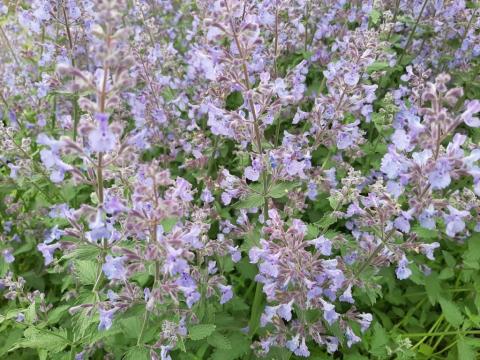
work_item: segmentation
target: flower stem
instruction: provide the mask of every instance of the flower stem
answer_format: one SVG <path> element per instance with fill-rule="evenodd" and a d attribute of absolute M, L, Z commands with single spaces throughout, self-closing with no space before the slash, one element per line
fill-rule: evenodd
<path fill-rule="evenodd" d="M 416 29 L 418 25 L 424 11 L 426 7 L 428 0 L 425 0 L 423 4 L 419 14 L 413 27 L 410 33 L 408 38 L 407 43 L 397 63 L 401 65 L 401 62 L 404 56 L 411 44 L 413 40 L 413 37 L 416 31 Z"/>
<path fill-rule="evenodd" d="M 401 334 L 401 336 L 406 337 L 431 337 L 436 336 L 457 335 L 480 335 L 480 330 L 468 330 L 466 331 L 444 331 L 440 332 L 414 333 L 409 333 Z"/>
<path fill-rule="evenodd" d="M 263 299 L 263 284 L 258 282 L 257 281 L 256 288 L 252 308 L 251 315 L 249 323 L 249 333 L 252 338 L 255 333 L 258 327 L 259 321 L 263 306 L 262 307 Z"/>
<path fill-rule="evenodd" d="M 148 322 L 150 312 L 146 309 L 144 314 L 142 327 L 139 335 L 137 341 L 137 345 L 138 347 L 141 343 L 141 341 L 145 331 L 147 322 Z"/>

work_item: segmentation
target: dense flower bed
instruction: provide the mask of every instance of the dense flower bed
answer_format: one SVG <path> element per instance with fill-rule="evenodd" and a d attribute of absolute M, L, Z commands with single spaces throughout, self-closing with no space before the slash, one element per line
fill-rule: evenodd
<path fill-rule="evenodd" d="M 381 0 L 377 1 L 287 0 L 4 0 L 0 8 L 0 219 L 0 296 L 0 357 L 7 359 L 314 359 L 477 359 L 480 340 L 480 197 L 480 16 L 477 1 Z"/>

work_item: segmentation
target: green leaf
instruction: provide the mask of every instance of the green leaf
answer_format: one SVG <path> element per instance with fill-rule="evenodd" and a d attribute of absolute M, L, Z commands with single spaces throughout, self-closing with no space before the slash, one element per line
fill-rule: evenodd
<path fill-rule="evenodd" d="M 122 329 L 125 336 L 132 339 L 137 339 L 142 330 L 143 320 L 143 316 L 138 316 L 134 315 L 136 316 L 131 316 L 124 318 L 120 320 L 120 325 Z"/>
<path fill-rule="evenodd" d="M 234 208 L 238 209 L 242 209 L 246 208 L 247 209 L 259 207 L 264 204 L 264 198 L 262 195 L 258 194 L 250 194 L 244 199 L 238 202 L 234 205 Z"/>
<path fill-rule="evenodd" d="M 377 10 L 375 9 L 370 12 L 369 17 L 373 25 L 377 25 L 379 22 L 381 17 L 381 13 Z"/>
<path fill-rule="evenodd" d="M 60 352 L 71 343 L 69 341 L 67 338 L 67 334 L 66 330 L 62 329 L 55 329 L 55 331 L 51 331 L 42 329 L 42 330 L 32 327 L 25 329 L 24 335 L 25 339 L 17 343 L 12 350 L 18 348 L 31 348 L 48 350 L 49 352 L 56 353 Z"/>
<path fill-rule="evenodd" d="M 456 304 L 442 297 L 441 296 L 438 300 L 440 304 L 442 309 L 442 313 L 444 314 L 445 318 L 451 325 L 455 327 L 459 327 L 462 323 L 463 321 L 463 317 L 461 313 Z"/>
<path fill-rule="evenodd" d="M 385 358 L 387 354 L 386 346 L 388 343 L 388 337 L 386 332 L 383 328 L 379 323 L 375 323 L 373 330 L 373 337 L 371 341 L 371 345 L 370 352 L 373 355 L 381 358 Z"/>
<path fill-rule="evenodd" d="M 171 231 L 173 227 L 178 221 L 178 219 L 176 218 L 167 218 L 162 221 L 161 224 L 165 232 L 167 233 Z"/>
<path fill-rule="evenodd" d="M 433 348 L 430 346 L 426 344 L 422 343 L 419 348 L 419 353 L 429 356 L 430 355 L 433 353 Z"/>
<path fill-rule="evenodd" d="M 417 225 L 417 226 L 412 227 L 412 232 L 416 234 L 420 239 L 438 239 L 439 235 L 437 230 L 427 229 Z"/>
<path fill-rule="evenodd" d="M 60 321 L 61 318 L 66 315 L 70 316 L 68 313 L 68 309 L 72 306 L 68 305 L 61 305 L 52 309 L 48 314 L 48 324 L 52 325 Z"/>
<path fill-rule="evenodd" d="M 452 278 L 455 275 L 453 270 L 450 268 L 444 268 L 440 273 L 440 275 L 438 277 L 439 279 L 444 280 Z"/>
<path fill-rule="evenodd" d="M 390 68 L 389 63 L 384 61 L 375 61 L 375 62 L 368 66 L 367 69 L 367 73 L 369 73 L 369 74 L 376 71 L 381 71 L 386 70 Z"/>
<path fill-rule="evenodd" d="M 216 329 L 216 325 L 212 324 L 199 324 L 201 325 L 196 325 L 191 327 L 189 330 L 189 337 L 193 340 L 200 340 L 210 336 L 215 330 Z"/>
<path fill-rule="evenodd" d="M 442 250 L 442 253 L 445 261 L 447 265 L 451 268 L 455 267 L 456 263 L 456 261 L 454 257 L 448 252 L 444 250 Z"/>
<path fill-rule="evenodd" d="M 335 196 L 333 195 L 328 197 L 328 200 L 332 209 L 337 209 L 339 205 L 342 202 Z"/>
<path fill-rule="evenodd" d="M 333 216 L 332 213 L 329 213 L 325 215 L 318 221 L 314 223 L 322 228 L 327 228 L 333 224 L 335 224 L 337 220 L 336 217 Z"/>
<path fill-rule="evenodd" d="M 99 264 L 95 262 L 86 260 L 76 260 L 74 264 L 75 264 L 75 272 L 80 282 L 84 285 L 91 285 L 95 283 L 97 277 L 97 273 Z"/>
<path fill-rule="evenodd" d="M 287 195 L 289 191 L 302 185 L 299 184 L 301 183 L 295 182 L 282 182 L 274 185 L 270 190 L 268 194 L 269 197 L 276 198 L 282 198 L 282 197 Z"/>
<path fill-rule="evenodd" d="M 99 255 L 101 250 L 97 247 L 93 245 L 80 245 L 74 250 L 67 254 L 62 257 L 62 259 L 66 259 L 87 260 L 91 260 L 95 258 Z"/>
<path fill-rule="evenodd" d="M 36 304 L 35 300 L 33 301 L 32 301 L 25 312 L 25 319 L 27 322 L 28 323 L 33 323 L 37 317 L 37 313 Z"/>
<path fill-rule="evenodd" d="M 458 337 L 457 343 L 458 359 L 465 360 L 473 360 L 477 359 L 476 354 L 474 350 L 466 340 L 466 338 L 460 335 Z"/>
<path fill-rule="evenodd" d="M 150 353 L 148 349 L 142 346 L 134 346 L 136 347 L 129 348 L 124 357 L 123 356 L 123 360 L 150 360 Z"/>
<path fill-rule="evenodd" d="M 307 224 L 307 234 L 305 238 L 308 239 L 312 239 L 316 238 L 319 234 L 319 230 L 315 225 L 311 224 Z"/>
<path fill-rule="evenodd" d="M 480 234 L 475 234 L 469 238 L 467 243 L 468 245 L 468 251 L 465 252 L 463 257 L 465 266 L 472 269 L 479 270 L 480 268 Z"/>
<path fill-rule="evenodd" d="M 368 358 L 362 355 L 357 352 L 352 353 L 346 354 L 345 354 L 343 358 L 345 360 L 368 360 Z M 324 359 L 326 360 L 326 358 Z"/>
<path fill-rule="evenodd" d="M 425 280 L 425 287 L 427 295 L 429 300 L 432 305 L 435 305 L 440 297 L 441 291 L 441 286 L 436 273 L 432 272 Z"/>
<path fill-rule="evenodd" d="M 226 97 L 226 101 L 225 108 L 228 110 L 235 110 L 239 108 L 243 103 L 244 101 L 242 93 L 239 91 L 234 91 Z"/>
<path fill-rule="evenodd" d="M 250 349 L 250 343 L 249 339 L 242 334 L 238 333 L 235 333 L 228 337 L 231 344 L 231 350 L 217 349 L 215 350 L 209 360 L 231 360 L 239 358 L 248 358 L 244 356 Z"/>
<path fill-rule="evenodd" d="M 232 346 L 230 340 L 222 334 L 217 331 L 214 332 L 214 333 L 210 335 L 207 339 L 208 344 L 209 344 L 214 347 L 219 349 L 228 350 L 232 349 Z"/>

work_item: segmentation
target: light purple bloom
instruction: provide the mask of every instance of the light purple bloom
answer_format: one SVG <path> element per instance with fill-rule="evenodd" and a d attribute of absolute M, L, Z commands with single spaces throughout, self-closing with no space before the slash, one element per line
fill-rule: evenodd
<path fill-rule="evenodd" d="M 310 353 L 307 346 L 306 345 L 305 339 L 303 336 L 302 341 L 298 348 L 294 351 L 295 355 L 303 357 L 309 357 L 310 355 Z"/>
<path fill-rule="evenodd" d="M 372 315 L 373 314 L 365 313 L 360 313 L 358 316 L 358 320 L 360 324 L 362 333 L 366 331 L 369 328 L 373 318 Z"/>
<path fill-rule="evenodd" d="M 476 117 L 472 116 L 475 114 L 479 112 L 480 112 L 480 101 L 478 100 L 472 100 L 467 103 L 467 105 L 466 110 L 462 113 L 461 117 L 462 119 L 465 123 L 466 124 L 471 127 L 480 127 L 480 119 Z"/>
<path fill-rule="evenodd" d="M 340 296 L 339 300 L 345 302 L 351 303 L 352 304 L 354 303 L 354 299 L 353 299 L 351 290 L 352 286 L 350 284 L 341 296 Z"/>
<path fill-rule="evenodd" d="M 347 340 L 347 346 L 350 347 L 354 344 L 360 342 L 361 340 L 353 331 L 350 327 L 347 327 L 346 333 L 345 333 Z"/>
<path fill-rule="evenodd" d="M 56 249 L 60 248 L 60 244 L 59 243 L 51 244 L 53 245 L 48 245 L 44 243 L 41 243 L 37 245 L 37 249 L 41 252 L 44 257 L 45 261 L 45 266 L 46 266 L 53 262 L 53 255 Z"/>
<path fill-rule="evenodd" d="M 233 295 L 232 286 L 230 285 L 226 286 L 221 284 L 218 284 L 218 287 L 221 293 L 221 297 L 220 304 L 224 304 L 230 300 L 232 299 Z"/>
<path fill-rule="evenodd" d="M 251 166 L 249 166 L 245 168 L 244 174 L 247 179 L 252 181 L 256 181 L 259 179 L 260 173 L 260 172 L 256 170 Z"/>
<path fill-rule="evenodd" d="M 102 265 L 102 269 L 104 273 L 109 280 L 126 280 L 127 271 L 124 265 L 125 257 L 121 256 L 115 258 L 110 255 L 106 255 L 106 262 Z"/>
<path fill-rule="evenodd" d="M 448 209 L 450 213 L 443 216 L 446 224 L 446 234 L 451 237 L 455 237 L 457 233 L 462 232 L 465 228 L 465 223 L 463 220 L 464 218 L 469 216 L 471 214 L 467 211 L 462 211 L 458 210 L 452 206 L 448 205 Z"/>
<path fill-rule="evenodd" d="M 349 86 L 353 87 L 353 86 L 357 85 L 360 79 L 360 75 L 356 71 L 352 71 L 345 74 L 343 78 L 344 78 L 345 83 Z"/>
<path fill-rule="evenodd" d="M 118 309 L 117 308 L 113 308 L 109 310 L 104 310 L 106 309 L 99 308 L 100 322 L 98 326 L 98 330 L 107 330 L 112 326 L 113 318 L 113 317 L 115 313 Z"/>
<path fill-rule="evenodd" d="M 201 200 L 205 202 L 206 203 L 210 203 L 214 201 L 214 198 L 212 194 L 208 188 L 205 188 L 202 192 L 201 196 Z"/>
<path fill-rule="evenodd" d="M 232 247 L 234 246 L 229 246 L 228 248 L 232 261 L 235 263 L 239 262 L 241 259 L 241 253 L 238 249 L 238 246 Z"/>
<path fill-rule="evenodd" d="M 435 249 L 440 247 L 440 244 L 437 242 L 433 242 L 435 243 L 428 244 L 424 244 L 420 245 L 420 248 L 427 258 L 431 260 L 435 260 L 434 255 L 434 251 Z"/>
<path fill-rule="evenodd" d="M 187 273 L 189 268 L 188 262 L 183 258 L 181 257 L 183 253 L 183 249 L 175 249 L 171 247 L 167 247 L 167 254 L 164 266 L 164 271 L 173 275 L 178 274 Z"/>
<path fill-rule="evenodd" d="M 292 317 L 292 310 L 293 300 L 292 300 L 288 303 L 279 305 L 277 310 L 277 314 L 285 320 L 288 321 L 290 321 Z"/>
<path fill-rule="evenodd" d="M 398 266 L 396 270 L 396 275 L 399 280 L 403 280 L 406 279 L 411 276 L 412 272 L 408 267 L 409 262 L 405 256 L 404 254 L 398 263 Z"/>
<path fill-rule="evenodd" d="M 12 252 L 12 249 L 6 249 L 4 250 L 3 250 L 2 254 L 4 258 L 5 262 L 9 264 L 14 262 L 15 260 L 15 258 Z"/>
<path fill-rule="evenodd" d="M 271 323 L 273 318 L 277 313 L 278 306 L 266 306 L 263 313 L 262 314 L 260 319 L 260 323 L 262 327 L 266 326 L 269 323 Z"/>
<path fill-rule="evenodd" d="M 102 153 L 111 151 L 115 148 L 116 140 L 116 136 L 112 133 L 108 123 L 109 114 L 103 113 L 96 113 L 95 117 L 98 122 L 97 128 L 91 131 L 88 137 L 90 147 L 93 151 Z"/>
<path fill-rule="evenodd" d="M 324 338 L 326 339 L 325 340 L 327 348 L 327 352 L 329 353 L 333 353 L 337 351 L 339 343 L 338 339 L 336 337 L 328 336 Z"/>
<path fill-rule="evenodd" d="M 323 306 L 323 315 L 328 324 L 331 325 L 336 321 L 338 320 L 339 316 L 339 314 L 335 311 L 335 307 L 333 304 L 329 303 L 322 299 L 320 299 L 321 302 Z"/>
<path fill-rule="evenodd" d="M 316 250 L 318 250 L 322 255 L 326 256 L 330 256 L 331 254 L 332 249 L 332 245 L 331 241 L 323 236 L 320 236 L 320 237 L 313 240 L 310 240 L 309 243 L 315 246 Z"/>
<path fill-rule="evenodd" d="M 393 134 L 391 139 L 396 148 L 401 151 L 406 150 L 410 147 L 410 138 L 408 134 L 402 129 L 397 129 Z"/>
<path fill-rule="evenodd" d="M 432 230 L 435 229 L 436 225 L 435 219 L 434 217 L 436 213 L 435 208 L 434 210 L 433 205 L 429 205 L 429 207 L 423 210 L 423 212 L 419 215 L 419 219 L 420 225 L 424 228 Z"/>
<path fill-rule="evenodd" d="M 451 167 L 450 163 L 448 159 L 442 158 L 437 161 L 435 168 L 432 172 L 430 172 L 428 177 L 433 189 L 443 189 L 450 185 L 451 181 L 450 173 Z"/>
<path fill-rule="evenodd" d="M 16 317 L 16 321 L 19 322 L 23 322 L 25 319 L 25 315 L 23 313 L 19 312 Z"/>

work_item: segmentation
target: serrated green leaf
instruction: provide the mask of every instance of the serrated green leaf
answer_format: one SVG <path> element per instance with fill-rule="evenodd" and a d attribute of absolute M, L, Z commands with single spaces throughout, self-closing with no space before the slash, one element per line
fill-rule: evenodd
<path fill-rule="evenodd" d="M 25 329 L 24 335 L 25 339 L 22 340 L 15 345 L 13 349 L 20 348 L 31 348 L 48 350 L 49 352 L 56 353 L 61 351 L 70 344 L 70 342 L 67 337 L 67 332 L 63 329 L 56 329 L 55 331 L 51 331 L 43 329 L 42 330 L 32 327 Z"/>
<path fill-rule="evenodd" d="M 368 360 L 368 358 L 367 357 L 362 355 L 357 352 L 356 352 L 349 354 L 345 354 L 343 358 L 345 360 Z"/>
<path fill-rule="evenodd" d="M 438 300 L 442 309 L 442 312 L 445 317 L 445 318 L 451 325 L 455 327 L 459 327 L 463 322 L 463 317 L 461 313 L 456 304 L 442 297 L 441 296 Z"/>
<path fill-rule="evenodd" d="M 264 198 L 262 195 L 256 194 L 249 194 L 245 199 L 241 200 L 234 205 L 234 208 L 239 209 L 247 209 L 259 207 L 263 205 L 264 203 Z"/>
<path fill-rule="evenodd" d="M 337 220 L 331 213 L 329 213 L 325 215 L 318 221 L 314 223 L 322 228 L 327 228 L 336 222 Z"/>
<path fill-rule="evenodd" d="M 442 250 L 442 253 L 445 261 L 447 265 L 451 268 L 452 268 L 456 265 L 456 261 L 454 257 L 448 252 L 444 250 Z"/>
<path fill-rule="evenodd" d="M 93 245 L 80 245 L 74 250 L 67 254 L 62 257 L 62 259 L 66 259 L 87 260 L 92 260 L 94 259 L 100 254 L 101 250 L 97 247 Z"/>
<path fill-rule="evenodd" d="M 371 74 L 370 73 L 378 71 L 383 71 L 389 69 L 390 67 L 389 63 L 385 61 L 375 61 L 375 62 L 367 67 L 367 73 Z"/>
<path fill-rule="evenodd" d="M 273 186 L 270 190 L 268 194 L 269 197 L 276 198 L 281 198 L 287 195 L 291 190 L 300 186 L 300 183 L 296 182 L 281 182 L 283 183 L 278 183 Z"/>
<path fill-rule="evenodd" d="M 422 343 L 419 348 L 419 353 L 429 356 L 430 355 L 433 353 L 433 348 L 430 346 L 424 343 Z"/>
<path fill-rule="evenodd" d="M 463 256 L 465 266 L 472 269 L 479 270 L 480 268 L 480 234 L 475 234 L 469 238 L 467 242 L 468 246 L 468 251 L 465 252 Z"/>
<path fill-rule="evenodd" d="M 311 224 L 307 224 L 307 233 L 305 238 L 308 239 L 312 239 L 316 238 L 319 234 L 319 230 L 315 225 Z"/>
<path fill-rule="evenodd" d="M 120 326 L 121 327 L 123 331 L 125 336 L 132 339 L 137 339 L 139 334 L 141 333 L 143 324 L 143 316 L 130 316 L 119 320 Z"/>
<path fill-rule="evenodd" d="M 379 23 L 381 16 L 381 12 L 375 9 L 374 9 L 370 12 L 369 17 L 370 19 L 372 24 L 375 25 L 377 25 Z"/>
<path fill-rule="evenodd" d="M 129 349 L 128 349 L 123 358 L 123 360 L 150 360 L 150 353 L 148 349 L 142 346 L 136 346 Z"/>
<path fill-rule="evenodd" d="M 226 98 L 225 104 L 225 108 L 228 110 L 235 110 L 240 107 L 243 103 L 244 101 L 242 93 L 239 91 L 232 91 Z"/>
<path fill-rule="evenodd" d="M 328 197 L 328 200 L 332 209 L 337 209 L 338 205 L 339 205 L 341 200 L 337 199 L 339 198 L 333 195 Z"/>
<path fill-rule="evenodd" d="M 466 340 L 467 339 L 463 336 L 459 335 L 458 338 L 457 343 L 458 359 L 465 360 L 473 360 L 477 359 L 476 353 L 475 351 Z"/>
<path fill-rule="evenodd" d="M 178 221 L 178 219 L 176 218 L 167 218 L 162 221 L 161 224 L 165 232 L 167 233 L 171 231 L 173 227 Z"/>
<path fill-rule="evenodd" d="M 232 346 L 230 340 L 222 334 L 217 331 L 213 332 L 209 337 L 208 335 L 207 341 L 210 345 L 218 349 L 228 350 L 232 349 Z"/>
<path fill-rule="evenodd" d="M 427 229 L 417 225 L 417 226 L 412 227 L 412 232 L 416 234 L 418 238 L 423 239 L 438 239 L 439 235 L 437 230 Z"/>
<path fill-rule="evenodd" d="M 75 274 L 83 285 L 93 285 L 96 281 L 98 269 L 99 264 L 93 261 L 85 260 L 77 260 L 74 262 L 75 266 Z"/>
<path fill-rule="evenodd" d="M 198 324 L 200 325 L 195 325 L 190 328 L 189 331 L 189 337 L 193 340 L 200 340 L 205 338 L 209 336 L 215 331 L 216 327 L 216 325 L 212 324 Z"/>
<path fill-rule="evenodd" d="M 370 353 L 375 356 L 383 358 L 387 355 L 387 351 L 386 346 L 388 343 L 388 337 L 386 332 L 383 328 L 379 323 L 375 323 L 373 330 L 373 337 L 371 341 Z"/>
<path fill-rule="evenodd" d="M 229 340 L 233 349 L 229 350 L 216 349 L 210 358 L 210 360 L 233 360 L 241 357 L 245 355 L 250 349 L 250 342 L 247 337 L 239 333 L 236 333 L 229 336 Z"/>
<path fill-rule="evenodd" d="M 33 323 L 35 320 L 37 316 L 36 302 L 34 301 L 32 301 L 32 302 L 28 307 L 24 314 L 25 315 L 25 319 L 27 323 Z"/>
<path fill-rule="evenodd" d="M 425 282 L 425 289 L 429 300 L 432 305 L 436 304 L 441 295 L 441 287 L 437 274 L 433 272 L 433 273 L 426 277 Z"/>
<path fill-rule="evenodd" d="M 444 268 L 440 273 L 438 277 L 439 279 L 444 280 L 452 278 L 455 275 L 453 270 L 450 268 Z"/>

